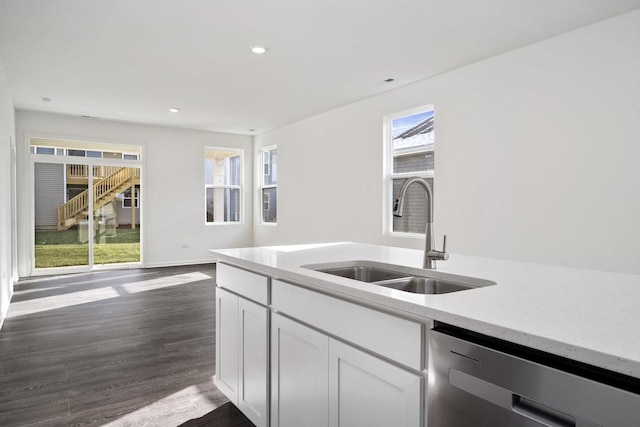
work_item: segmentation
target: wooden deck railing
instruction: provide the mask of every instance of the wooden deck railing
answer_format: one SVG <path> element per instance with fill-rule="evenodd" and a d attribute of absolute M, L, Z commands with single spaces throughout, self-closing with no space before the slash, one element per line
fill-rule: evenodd
<path fill-rule="evenodd" d="M 81 178 L 88 179 L 88 168 L 91 167 L 87 165 L 67 164 L 67 178 Z M 93 166 L 93 175 L 94 179 L 103 179 L 107 177 L 121 169 L 123 167 L 115 166 Z M 140 176 L 140 168 L 131 168 L 134 172 L 134 177 L 139 178 Z"/>
<path fill-rule="evenodd" d="M 94 210 L 104 205 L 113 199 L 128 186 L 133 185 L 133 179 L 139 176 L 139 168 L 134 168 L 123 167 L 118 168 L 105 178 L 93 184 L 93 206 Z M 89 196 L 89 188 L 72 198 L 57 209 L 58 229 L 63 230 L 67 229 L 76 224 L 78 219 L 88 216 Z M 86 168 L 86 166 L 76 165 L 69 166 L 77 166 Z"/>

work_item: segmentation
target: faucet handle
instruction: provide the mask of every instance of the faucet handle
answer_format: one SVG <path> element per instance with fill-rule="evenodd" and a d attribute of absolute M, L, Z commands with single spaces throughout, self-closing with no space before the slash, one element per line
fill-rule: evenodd
<path fill-rule="evenodd" d="M 445 235 L 444 234 L 443 241 L 443 247 L 441 251 L 436 250 L 432 251 L 433 257 L 434 255 L 434 259 L 439 260 L 448 260 L 449 256 L 449 255 L 446 251 L 447 240 L 447 236 Z"/>

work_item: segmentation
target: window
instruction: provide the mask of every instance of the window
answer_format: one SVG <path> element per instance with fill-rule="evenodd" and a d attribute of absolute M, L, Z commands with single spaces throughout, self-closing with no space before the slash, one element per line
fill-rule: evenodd
<path fill-rule="evenodd" d="M 205 223 L 239 223 L 242 219 L 241 213 L 242 181 L 242 150 L 218 148 L 206 148 L 205 153 L 204 165 L 205 175 Z"/>
<path fill-rule="evenodd" d="M 386 158 L 385 201 L 386 233 L 397 233 L 424 234 L 426 225 L 426 196 L 423 188 L 414 184 L 407 191 L 405 201 L 405 215 L 399 218 L 393 216 L 392 205 L 406 179 L 415 176 L 425 178 L 430 185 L 433 193 L 434 187 L 434 121 L 435 111 L 432 105 L 385 117 L 385 146 Z"/>
<path fill-rule="evenodd" d="M 262 219 L 262 223 L 273 224 L 277 223 L 277 147 L 272 146 L 262 149 L 261 176 Z"/>
<path fill-rule="evenodd" d="M 130 209 L 132 206 L 132 194 L 131 189 L 126 189 L 122 194 L 122 208 L 126 209 Z M 139 186 L 135 186 L 135 199 L 134 205 L 136 209 L 139 208 Z"/>
<path fill-rule="evenodd" d="M 45 142 L 53 145 L 37 145 L 32 142 L 30 149 L 30 154 L 38 154 L 64 156 L 79 157 L 97 158 L 125 160 L 130 160 L 137 161 L 140 157 L 140 153 L 127 153 L 106 151 L 98 149 L 86 149 L 64 148 L 57 146 L 55 141 Z M 57 144 L 63 145 L 70 144 L 67 142 L 61 141 Z"/>
<path fill-rule="evenodd" d="M 54 155 L 55 153 L 55 149 L 50 147 L 35 147 L 35 153 L 38 154 Z"/>
<path fill-rule="evenodd" d="M 108 159 L 122 159 L 122 153 L 118 152 L 103 152 L 102 155 L 103 158 Z"/>
<path fill-rule="evenodd" d="M 86 155 L 86 150 L 72 149 L 68 149 L 67 151 L 67 155 L 70 156 L 81 157 L 85 157 Z"/>

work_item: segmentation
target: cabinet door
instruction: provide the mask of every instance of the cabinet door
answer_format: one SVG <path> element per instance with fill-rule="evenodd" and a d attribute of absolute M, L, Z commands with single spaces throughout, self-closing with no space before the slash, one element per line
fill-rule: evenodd
<path fill-rule="evenodd" d="M 275 313 L 272 316 L 271 377 L 271 427 L 328 427 L 328 337 L 318 332 Z"/>
<path fill-rule="evenodd" d="M 239 298 L 238 306 L 240 343 L 239 360 L 238 408 L 258 427 L 266 427 L 268 423 L 268 352 L 268 309 L 243 298 Z"/>
<path fill-rule="evenodd" d="M 216 371 L 215 384 L 234 404 L 238 404 L 239 344 L 238 317 L 238 297 L 220 288 L 216 288 Z"/>
<path fill-rule="evenodd" d="M 406 370 L 341 342 L 330 340 L 329 349 L 329 393 L 329 419 L 331 427 L 359 427 L 374 426 L 419 427 L 423 418 L 422 409 L 424 382 L 423 376 Z"/>

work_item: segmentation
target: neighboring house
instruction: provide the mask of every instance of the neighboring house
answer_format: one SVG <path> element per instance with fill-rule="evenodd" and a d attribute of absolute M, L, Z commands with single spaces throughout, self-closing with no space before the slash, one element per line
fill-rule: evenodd
<path fill-rule="evenodd" d="M 420 176 L 426 179 L 434 192 L 434 113 L 430 111 L 428 116 L 411 127 L 405 130 L 398 129 L 395 133 L 399 132 L 392 140 L 393 159 L 392 174 L 396 174 L 392 179 L 392 190 L 394 197 L 398 194 L 403 183 L 408 175 Z M 400 218 L 394 216 L 392 229 L 397 232 L 424 233 L 426 221 L 426 198 L 424 192 L 418 188 L 412 188 L 406 194 L 405 203 L 412 215 L 406 215 Z M 408 116 L 398 119 L 400 121 L 413 116 Z"/>
<path fill-rule="evenodd" d="M 205 171 L 206 223 L 241 222 L 241 156 L 237 150 L 208 148 L 205 151 L 204 167 Z"/>
<path fill-rule="evenodd" d="M 88 212 L 88 167 L 83 165 L 35 163 L 35 230 L 57 229 L 62 230 L 86 223 Z M 94 218 L 110 228 L 140 224 L 139 194 L 140 184 L 139 170 L 135 168 L 104 166 L 94 166 L 93 170 L 94 178 Z M 135 197 L 132 197 L 132 187 L 134 190 Z"/>
<path fill-rule="evenodd" d="M 65 203 L 67 199 L 66 191 L 64 181 L 64 165 L 60 164 L 36 163 L 34 166 L 35 198 L 34 196 L 35 208 L 35 224 L 36 230 L 53 230 L 57 229 L 57 208 Z"/>
<path fill-rule="evenodd" d="M 431 116 L 395 137 L 393 140 L 393 146 L 395 151 L 414 148 L 420 146 L 426 146 L 432 149 L 434 142 L 434 117 L 432 114 Z"/>
<path fill-rule="evenodd" d="M 262 153 L 263 158 L 262 171 L 263 176 L 262 179 L 262 221 L 265 223 L 277 223 L 277 169 L 278 165 L 277 156 L 277 148 L 270 148 Z"/>
<path fill-rule="evenodd" d="M 273 189 L 264 190 L 262 203 L 263 203 L 262 210 L 263 208 L 263 222 L 268 223 L 275 223 L 277 220 L 277 190 Z"/>

